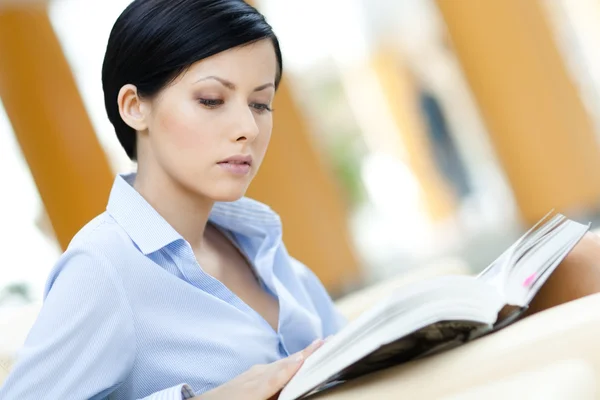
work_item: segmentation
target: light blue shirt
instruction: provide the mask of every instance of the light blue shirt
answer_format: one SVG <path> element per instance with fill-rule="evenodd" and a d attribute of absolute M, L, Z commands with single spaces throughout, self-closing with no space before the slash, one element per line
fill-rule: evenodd
<path fill-rule="evenodd" d="M 324 288 L 312 272 L 288 254 L 282 240 L 282 229 L 279 217 L 267 206 L 247 198 L 234 202 L 215 204 L 209 219 L 231 237 L 242 253 L 247 257 L 266 290 L 278 299 L 280 310 L 277 332 L 257 313 L 219 281 L 204 272 L 196 260 L 191 247 L 149 204 L 132 186 L 135 174 L 116 177 L 106 211 L 86 225 L 75 237 L 50 274 L 45 288 L 43 307 L 26 340 L 13 370 L 0 390 L 1 400 L 157 399 L 180 400 L 205 392 L 230 380 L 256 364 L 270 363 L 304 348 L 314 340 L 336 333 L 343 323 Z"/>

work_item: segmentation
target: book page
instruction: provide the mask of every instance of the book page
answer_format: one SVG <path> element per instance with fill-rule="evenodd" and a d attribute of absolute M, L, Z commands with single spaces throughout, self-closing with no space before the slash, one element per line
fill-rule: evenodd
<path fill-rule="evenodd" d="M 351 323 L 326 343 L 308 359 L 284 389 L 279 397 L 284 400 L 291 400 L 322 386 L 348 379 L 379 369 L 464 343 L 484 327 L 486 331 L 491 330 L 504 299 L 472 276 L 446 276 L 415 283 L 399 290 L 383 303 Z"/>
<path fill-rule="evenodd" d="M 530 248 L 523 255 L 511 268 L 506 285 L 507 303 L 520 306 L 526 306 L 545 282 L 550 275 L 585 234 L 589 229 L 589 225 L 584 225 L 567 219 L 560 225 L 535 242 L 530 244 Z"/>
<path fill-rule="evenodd" d="M 372 372 L 377 371 L 419 358 L 427 357 L 463 344 L 469 340 L 473 333 L 481 330 L 490 331 L 492 327 L 488 324 L 471 321 L 443 321 L 431 324 L 393 342 L 385 345 L 346 368 L 327 380 L 309 393 L 313 394 L 326 390 L 336 385 Z"/>
<path fill-rule="evenodd" d="M 553 215 L 554 211 L 553 209 L 541 219 L 506 250 L 483 271 L 476 278 L 494 287 L 501 295 L 506 296 L 505 289 L 506 281 L 514 259 L 520 257 L 525 249 L 528 248 L 528 242 L 536 240 L 543 234 L 555 227 L 563 217 L 559 215 Z"/>

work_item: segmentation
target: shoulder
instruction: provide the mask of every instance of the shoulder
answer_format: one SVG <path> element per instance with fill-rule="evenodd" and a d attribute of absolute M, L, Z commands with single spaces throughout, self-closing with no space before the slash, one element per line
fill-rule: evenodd
<path fill-rule="evenodd" d="M 305 284 L 309 284 L 315 281 L 319 281 L 314 272 L 310 269 L 304 264 L 298 260 L 291 256 L 289 256 L 291 268 L 293 272 L 298 278 L 301 281 Z"/>
<path fill-rule="evenodd" d="M 337 333 L 346 322 L 345 320 L 337 310 L 328 292 L 314 272 L 302 263 L 290 256 L 291 269 L 297 279 L 301 284 L 305 295 L 309 300 L 313 308 L 319 316 L 322 324 L 324 336 L 328 336 Z"/>
<path fill-rule="evenodd" d="M 282 276 L 286 276 L 288 280 L 294 280 L 300 284 L 304 291 L 312 295 L 315 291 L 319 292 L 324 290 L 320 281 L 316 274 L 308 267 L 303 263 L 289 254 L 283 243 L 281 243 L 281 248 L 283 251 L 283 256 L 286 260 L 284 268 L 278 270 Z"/>
<path fill-rule="evenodd" d="M 95 248 L 98 250 L 105 250 L 111 247 L 119 249 L 124 248 L 129 248 L 134 245 L 126 233 L 106 211 L 93 219 L 84 226 L 72 239 L 65 253 L 74 252 Z"/>
<path fill-rule="evenodd" d="M 121 287 L 120 278 L 116 268 L 122 263 L 119 259 L 125 260 L 130 253 L 135 252 L 135 246 L 124 232 L 107 213 L 103 213 L 92 220 L 87 224 L 74 236 L 65 252 L 61 255 L 49 274 L 44 291 L 45 298 L 59 276 L 64 281 L 70 282 L 83 290 L 100 287 Z"/>

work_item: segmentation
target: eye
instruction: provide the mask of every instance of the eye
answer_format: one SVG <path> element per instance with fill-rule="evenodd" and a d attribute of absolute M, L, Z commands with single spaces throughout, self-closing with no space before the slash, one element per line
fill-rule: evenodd
<path fill-rule="evenodd" d="M 258 113 L 271 112 L 274 110 L 270 108 L 268 104 L 260 103 L 251 103 L 250 106 L 255 109 Z"/>
<path fill-rule="evenodd" d="M 223 102 L 225 101 L 218 99 L 202 99 L 202 98 L 198 100 L 200 102 L 199 103 L 208 108 L 215 108 L 225 103 Z"/>

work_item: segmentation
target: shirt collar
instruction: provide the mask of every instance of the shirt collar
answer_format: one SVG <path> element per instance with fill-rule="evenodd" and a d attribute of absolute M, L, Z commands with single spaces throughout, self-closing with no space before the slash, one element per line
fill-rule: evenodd
<path fill-rule="evenodd" d="M 185 240 L 134 188 L 133 183 L 137 174 L 133 173 L 125 175 L 117 175 L 110 194 L 107 211 L 126 232 L 145 255 L 150 254 L 178 240 Z M 281 234 L 281 224 L 280 217 L 266 205 L 251 199 L 244 197 L 236 201 L 215 203 L 209 217 L 210 221 L 232 232 L 249 236 L 264 235 L 273 230 Z"/>

